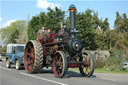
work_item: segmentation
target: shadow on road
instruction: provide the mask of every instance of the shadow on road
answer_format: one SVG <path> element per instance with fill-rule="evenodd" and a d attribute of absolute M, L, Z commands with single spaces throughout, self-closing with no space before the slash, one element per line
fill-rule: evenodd
<path fill-rule="evenodd" d="M 86 78 L 83 76 L 78 72 L 72 71 L 67 71 L 65 77 L 67 78 L 76 77 L 80 77 L 80 78 L 82 77 Z M 89 77 L 90 78 L 96 78 L 96 75 L 91 75 L 93 76 Z"/>
<path fill-rule="evenodd" d="M 49 73 L 53 74 L 53 73 L 52 69 L 46 69 L 48 70 L 44 69 L 41 69 L 40 73 L 43 74 L 47 74 L 45 73 L 49 74 Z"/>
<path fill-rule="evenodd" d="M 15 65 L 10 65 L 12 66 L 8 69 L 16 69 Z M 21 66 L 19 70 L 25 70 L 24 66 Z"/>
<path fill-rule="evenodd" d="M 80 77 L 81 79 L 81 77 L 86 78 L 79 73 L 80 72 L 71 71 L 67 71 L 64 77 L 65 78 Z M 43 69 L 40 71 L 40 74 L 53 74 L 53 73 L 52 69 L 47 69 L 49 70 Z M 93 76 L 89 77 L 90 78 L 96 78 L 96 75 L 91 75 Z"/>
<path fill-rule="evenodd" d="M 68 70 L 63 78 L 71 78 L 75 77 L 82 78 L 88 78 L 83 76 L 79 73 L 80 72 L 72 71 Z M 36 74 L 53 74 L 53 72 L 51 68 L 49 69 L 42 69 L 41 68 L 40 73 L 33 73 Z M 16 65 L 12 65 L 10 69 L 16 69 L 15 66 Z M 93 76 L 89 77 L 90 78 L 96 78 L 96 75 L 91 75 Z M 25 70 L 25 68 L 23 67 L 21 67 L 20 70 Z"/>

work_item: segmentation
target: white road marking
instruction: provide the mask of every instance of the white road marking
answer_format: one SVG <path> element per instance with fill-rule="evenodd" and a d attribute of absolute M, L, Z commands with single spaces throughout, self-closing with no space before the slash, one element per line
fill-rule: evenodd
<path fill-rule="evenodd" d="M 4 67 L 0 67 L 2 69 L 10 71 L 12 70 Z"/>
<path fill-rule="evenodd" d="M 118 81 L 115 79 L 111 79 L 102 77 L 104 78 L 101 79 L 112 81 Z"/>
<path fill-rule="evenodd" d="M 21 72 L 19 73 L 21 74 L 35 78 L 42 80 L 48 81 L 54 83 L 61 85 L 69 85 L 64 83 L 63 83 L 52 80 L 44 78 L 39 77 L 32 75 Z"/>

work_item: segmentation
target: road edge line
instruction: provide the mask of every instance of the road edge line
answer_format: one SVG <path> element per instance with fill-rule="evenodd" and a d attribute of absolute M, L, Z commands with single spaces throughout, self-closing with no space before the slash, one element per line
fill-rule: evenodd
<path fill-rule="evenodd" d="M 0 69 L 11 71 L 12 70 L 4 67 L 0 67 Z"/>
<path fill-rule="evenodd" d="M 112 81 L 118 81 L 115 79 L 111 79 L 102 77 L 102 79 Z"/>
<path fill-rule="evenodd" d="M 20 73 L 20 74 L 28 76 L 42 80 L 47 81 L 61 85 L 69 85 L 67 84 L 63 83 L 52 80 L 44 78 L 39 77 L 32 75 L 21 72 Z"/>

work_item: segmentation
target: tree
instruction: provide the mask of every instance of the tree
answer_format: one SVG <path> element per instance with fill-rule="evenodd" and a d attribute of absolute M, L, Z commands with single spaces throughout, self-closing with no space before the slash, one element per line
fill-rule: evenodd
<path fill-rule="evenodd" d="M 49 13 L 48 11 L 46 18 L 47 16 L 46 23 L 47 28 L 52 29 L 50 30 L 54 32 L 57 28 L 61 28 L 61 27 L 60 23 L 63 22 L 64 22 L 64 17 L 65 11 L 63 11 L 60 9 L 56 7 L 55 10 L 53 10 L 50 8 L 48 8 Z"/>
<path fill-rule="evenodd" d="M 123 19 L 123 32 L 128 32 L 128 19 L 126 13 L 124 13 L 122 17 Z"/>
<path fill-rule="evenodd" d="M 36 37 L 38 30 L 42 27 L 40 26 L 44 26 L 40 24 L 40 17 L 38 16 L 33 16 L 31 20 L 28 25 L 28 38 L 31 39 L 36 39 Z"/>
<path fill-rule="evenodd" d="M 92 24 L 94 27 L 96 29 L 100 27 L 102 22 L 98 17 L 98 12 L 95 13 L 96 12 L 92 12 L 94 13 L 93 17 L 93 23 Z"/>
<path fill-rule="evenodd" d="M 93 23 L 92 10 L 89 9 L 84 12 L 86 13 L 78 13 L 77 16 L 77 23 L 76 27 L 77 27 L 79 31 L 78 36 L 82 41 L 86 49 L 91 49 L 92 50 L 96 49 L 95 36 L 95 31 L 94 27 L 92 23 Z"/>
<path fill-rule="evenodd" d="M 28 35 L 29 39 L 36 39 L 37 33 L 39 29 L 41 29 L 42 26 L 45 26 L 47 30 L 48 29 L 51 29 L 52 33 L 53 32 L 58 28 L 60 28 L 60 23 L 63 22 L 64 22 L 64 16 L 65 12 L 60 9 L 56 7 L 55 10 L 54 10 L 50 8 L 48 8 L 48 12 L 46 13 L 42 12 L 38 15 L 37 16 L 33 16 L 29 23 L 28 28 Z"/>
<path fill-rule="evenodd" d="M 3 39 L 5 44 L 12 43 L 22 43 L 20 42 L 24 43 L 25 41 L 25 37 L 21 35 L 24 35 L 24 30 L 26 29 L 26 25 L 25 21 L 21 20 L 22 21 L 18 21 L 14 22 L 9 26 L 1 29 L 0 32 L 2 39 L 2 41 Z"/>
<path fill-rule="evenodd" d="M 119 13 L 120 12 L 116 12 L 116 19 L 114 23 L 114 25 L 116 29 L 118 32 L 122 32 L 123 25 L 124 23 L 122 18 Z"/>
<path fill-rule="evenodd" d="M 123 14 L 122 17 L 119 15 L 119 12 L 116 12 L 116 16 L 115 25 L 116 30 L 115 28 L 115 33 L 116 33 L 114 37 L 115 40 L 114 44 L 114 48 L 119 49 L 124 49 L 128 48 L 127 43 L 128 43 L 127 40 L 128 26 L 128 21 L 126 13 Z"/>
<path fill-rule="evenodd" d="M 109 28 L 108 18 L 105 18 L 105 19 L 101 25 L 101 29 L 103 29 L 103 32 L 107 31 Z"/>

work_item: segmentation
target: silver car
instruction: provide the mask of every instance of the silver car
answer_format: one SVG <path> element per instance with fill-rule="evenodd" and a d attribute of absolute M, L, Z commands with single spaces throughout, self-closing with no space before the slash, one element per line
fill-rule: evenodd
<path fill-rule="evenodd" d="M 128 60 L 127 62 L 123 62 L 123 67 L 124 69 L 128 69 Z"/>

